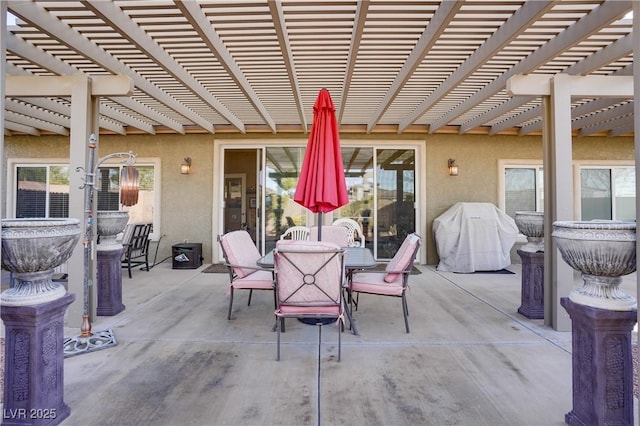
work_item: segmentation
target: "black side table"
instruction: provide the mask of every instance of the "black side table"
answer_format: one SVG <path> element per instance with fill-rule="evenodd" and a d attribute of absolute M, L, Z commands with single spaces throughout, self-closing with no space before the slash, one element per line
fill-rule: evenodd
<path fill-rule="evenodd" d="M 196 269 L 202 265 L 202 243 L 182 243 L 173 245 L 172 248 L 173 269 Z"/>

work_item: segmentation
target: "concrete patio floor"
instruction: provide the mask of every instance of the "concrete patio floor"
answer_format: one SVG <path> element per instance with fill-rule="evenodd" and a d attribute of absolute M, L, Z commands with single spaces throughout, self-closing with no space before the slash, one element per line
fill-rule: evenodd
<path fill-rule="evenodd" d="M 319 328 L 290 319 L 282 336 L 281 361 L 276 361 L 276 334 L 271 330 L 274 323 L 272 294 L 255 291 L 251 307 L 246 305 L 248 292 L 237 292 L 231 321 L 226 320 L 228 275 L 202 272 L 206 265 L 196 270 L 173 270 L 169 261 L 155 266 L 150 272 L 135 270 L 133 279 L 123 278 L 123 301 L 127 309 L 114 317 L 96 317 L 92 331 L 112 329 L 118 341 L 117 346 L 65 359 L 64 398 L 72 412 L 62 425 L 503 425 L 561 425 L 572 406 L 571 363 L 571 332 L 556 332 L 539 320 L 530 320 L 516 312 L 520 304 L 521 271 L 518 263 L 507 268 L 516 274 L 460 274 L 436 271 L 434 266 L 418 266 L 422 273 L 411 277 L 409 299 L 411 334 L 405 334 L 400 299 L 362 295 L 355 317 L 361 335 L 356 336 L 347 331 L 342 336 L 342 361 L 337 361 L 337 327 L 333 323 L 321 328 L 322 345 L 318 346 Z M 635 273 L 625 278 L 623 288 L 635 296 Z M 65 329 L 65 336 L 79 335 L 79 329 Z"/>

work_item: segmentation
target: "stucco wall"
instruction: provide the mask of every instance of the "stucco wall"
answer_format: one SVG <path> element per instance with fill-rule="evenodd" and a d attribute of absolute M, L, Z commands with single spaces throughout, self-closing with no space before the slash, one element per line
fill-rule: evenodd
<path fill-rule="evenodd" d="M 438 260 L 432 233 L 433 220 L 457 202 L 489 202 L 499 206 L 498 181 L 498 162 L 505 159 L 520 160 L 542 160 L 542 138 L 538 136 L 519 137 L 515 136 L 495 136 L 477 135 L 471 136 L 449 135 L 433 135 L 427 137 L 426 145 L 427 149 L 427 233 L 425 242 L 428 247 L 427 256 L 427 264 L 437 264 Z M 624 138 L 587 137 L 573 139 L 573 160 L 634 160 L 634 151 L 633 138 Z M 448 158 L 454 158 L 459 166 L 459 175 L 455 177 L 448 176 L 447 163 Z"/>
<path fill-rule="evenodd" d="M 100 137 L 96 160 L 110 153 L 131 151 L 141 158 L 159 158 L 161 162 L 160 181 L 161 187 L 161 236 L 157 258 L 158 262 L 171 255 L 171 245 L 186 240 L 190 242 L 202 242 L 205 261 L 211 259 L 212 231 L 213 146 L 213 135 L 203 134 L 194 135 L 130 135 L 126 137 L 106 135 Z M 5 138 L 5 166 L 7 158 L 69 158 L 68 138 L 63 137 L 48 137 L 15 136 Z M 191 174 L 185 175 L 180 173 L 180 164 L 184 162 L 184 157 L 192 157 Z M 7 217 L 4 208 L 7 187 L 3 184 L 3 217 Z"/>
<path fill-rule="evenodd" d="M 160 245 L 158 261 L 170 255 L 170 245 L 186 240 L 193 242 L 202 241 L 205 262 L 211 261 L 212 245 L 217 243 L 212 234 L 212 199 L 213 183 L 219 172 L 213 170 L 214 158 L 213 142 L 214 135 L 197 134 L 193 135 L 131 135 L 126 137 L 105 135 L 100 138 L 99 156 L 118 151 L 132 151 L 142 158 L 161 158 L 161 231 L 164 236 Z M 512 136 L 458 135 L 360 135 L 348 134 L 343 139 L 373 140 L 377 139 L 407 141 L 423 140 L 426 148 L 426 208 L 424 216 L 418 219 L 425 229 L 424 244 L 427 251 L 427 263 L 436 264 L 438 260 L 432 235 L 432 221 L 456 202 L 462 201 L 498 203 L 498 161 L 502 159 L 542 160 L 542 141 L 540 136 L 520 137 Z M 634 160 L 633 138 L 586 137 L 573 139 L 573 160 Z M 10 157 L 68 158 L 68 138 L 49 136 L 38 137 L 24 136 L 5 137 L 5 160 Z M 252 135 L 250 139 L 306 139 L 305 135 Z M 191 157 L 193 161 L 192 174 L 182 176 L 179 169 L 184 157 Z M 455 158 L 460 170 L 458 177 L 450 177 L 447 172 L 448 158 Z M 243 137 L 224 135 L 225 140 L 236 139 L 241 142 Z M 2 186 L 3 206 L 6 199 L 6 187 Z"/>

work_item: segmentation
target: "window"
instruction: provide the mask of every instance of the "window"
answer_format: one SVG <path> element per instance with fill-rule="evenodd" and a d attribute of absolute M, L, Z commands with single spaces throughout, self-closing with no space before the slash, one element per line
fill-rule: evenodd
<path fill-rule="evenodd" d="M 579 165 L 579 196 L 577 200 L 581 220 L 591 220 L 595 219 L 608 220 L 634 221 L 636 216 L 635 201 L 635 166 L 627 165 L 613 166 L 609 164 L 597 165 Z M 514 217 L 516 211 L 544 211 L 543 173 L 542 164 L 522 164 L 501 162 L 501 167 L 504 172 L 502 208 L 509 216 Z"/>
<path fill-rule="evenodd" d="M 16 203 L 16 212 L 15 217 L 19 218 L 32 217 L 68 217 L 69 189 L 69 166 L 50 166 L 26 166 L 17 168 Z"/>
<path fill-rule="evenodd" d="M 635 201 L 635 168 L 629 166 L 607 167 L 589 167 L 580 168 L 580 190 L 581 216 L 582 220 L 592 220 L 596 219 L 609 220 L 634 221 L 636 216 Z"/>
<path fill-rule="evenodd" d="M 504 209 L 505 213 L 514 218 L 517 211 L 543 211 L 544 207 L 543 190 L 543 171 L 541 166 L 529 165 L 531 166 L 507 166 L 504 170 Z"/>
<path fill-rule="evenodd" d="M 15 189 L 15 218 L 34 217 L 52 218 L 69 216 L 69 166 L 65 164 L 16 164 L 15 169 L 16 182 Z M 159 192 L 156 188 L 156 162 L 146 163 L 141 162 L 135 165 L 139 173 L 139 190 L 138 203 L 130 207 L 121 207 L 119 181 L 121 165 L 107 165 L 99 168 L 95 181 L 96 201 L 98 210 L 123 210 L 129 212 L 131 223 L 137 222 L 154 223 L 155 230 L 159 230 L 159 224 L 155 223 L 159 217 L 155 217 L 154 205 L 159 205 Z"/>

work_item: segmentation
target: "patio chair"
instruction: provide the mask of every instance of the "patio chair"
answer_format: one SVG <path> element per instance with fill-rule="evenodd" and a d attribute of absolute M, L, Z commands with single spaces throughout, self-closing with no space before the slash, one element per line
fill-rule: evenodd
<path fill-rule="evenodd" d="M 295 240 L 309 240 L 310 229 L 305 226 L 292 226 L 285 231 L 280 237 L 280 240 L 286 240 L 284 239 Z"/>
<path fill-rule="evenodd" d="M 422 240 L 415 232 L 406 237 L 401 246 L 386 267 L 384 271 L 368 270 L 364 270 L 353 274 L 348 285 L 350 311 L 352 316 L 354 303 L 357 311 L 359 294 L 364 293 L 383 296 L 400 297 L 402 301 L 403 313 L 406 332 L 409 333 L 408 314 L 409 316 L 406 294 L 408 287 L 409 276 L 418 250 Z M 354 292 L 357 297 L 354 302 Z"/>
<path fill-rule="evenodd" d="M 225 261 L 224 265 L 228 267 L 230 280 L 228 293 L 229 297 L 228 320 L 231 320 L 231 316 L 234 294 L 234 290 L 249 290 L 249 294 L 247 306 L 250 306 L 253 290 L 262 290 L 273 291 L 274 287 L 272 270 L 259 267 L 256 262 L 261 256 L 250 235 L 246 230 L 236 230 L 217 237 L 220 244 Z M 274 307 L 276 304 L 274 292 Z"/>
<path fill-rule="evenodd" d="M 149 238 L 152 231 L 152 223 L 138 223 L 136 224 L 128 224 L 125 228 L 122 241 L 124 249 L 121 260 L 121 266 L 128 269 L 128 276 L 132 279 L 132 267 L 146 265 L 141 270 L 150 271 L 148 258 L 150 241 Z"/>
<path fill-rule="evenodd" d="M 324 241 L 331 242 L 338 245 L 340 247 L 350 247 L 349 235 L 349 231 L 346 227 L 342 226 L 327 225 L 323 225 L 321 231 L 321 240 Z M 318 227 L 313 225 L 310 229 L 310 241 L 318 241 Z"/>
<path fill-rule="evenodd" d="M 354 220 L 350 218 L 339 218 L 334 221 L 332 225 L 335 226 L 341 226 L 346 227 L 349 231 L 348 238 L 350 247 L 365 247 L 365 237 L 359 224 Z"/>
<path fill-rule="evenodd" d="M 330 318 L 335 319 L 338 324 L 338 362 L 341 357 L 341 333 L 344 320 L 343 286 L 344 280 L 344 249 L 330 242 L 283 240 L 277 242 L 274 252 L 274 266 L 277 307 L 275 312 L 276 318 L 277 342 L 277 360 L 280 360 L 280 340 L 281 328 L 284 318 L 313 318 L 319 320 L 315 323 L 319 326 L 319 345 L 321 340 L 322 319 Z"/>

